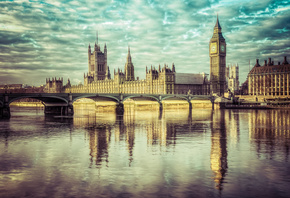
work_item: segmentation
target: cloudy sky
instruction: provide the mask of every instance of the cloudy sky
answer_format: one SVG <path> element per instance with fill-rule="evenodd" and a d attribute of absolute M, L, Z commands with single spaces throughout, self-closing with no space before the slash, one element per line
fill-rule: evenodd
<path fill-rule="evenodd" d="M 276 62 L 283 60 L 283 56 L 288 55 L 290 61 L 290 0 L 153 0 L 42 0 L 16 0 L 0 1 L 0 84 L 20 83 L 38 86 L 45 83 L 45 79 L 49 77 L 63 77 L 65 82 L 69 77 L 73 85 L 83 81 L 83 74 L 88 71 L 88 44 L 95 44 L 97 30 L 99 34 L 99 43 L 102 50 L 106 42 L 108 50 L 108 64 L 112 73 L 115 68 L 124 68 L 129 44 L 135 69 L 135 75 L 145 79 L 145 66 L 155 66 L 174 63 L 178 72 L 183 73 L 187 72 L 192 73 L 204 72 L 209 73 L 209 41 L 212 36 L 217 14 L 218 13 L 222 31 L 227 43 L 227 65 L 239 63 L 240 69 L 240 82 L 244 82 L 249 70 L 249 60 L 252 66 L 258 57 L 261 63 L 270 56 Z"/>

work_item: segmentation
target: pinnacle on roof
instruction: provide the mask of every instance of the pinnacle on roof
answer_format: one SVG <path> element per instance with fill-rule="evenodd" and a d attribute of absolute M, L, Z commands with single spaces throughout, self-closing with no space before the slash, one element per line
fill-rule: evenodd
<path fill-rule="evenodd" d="M 222 29 L 219 22 L 218 17 L 218 13 L 217 15 L 217 19 L 216 24 L 214 28 Z"/>
<path fill-rule="evenodd" d="M 284 60 L 282 64 L 285 65 L 289 64 L 287 60 L 287 58 L 288 57 L 284 56 Z"/>
<path fill-rule="evenodd" d="M 256 62 L 255 67 L 259 67 L 260 66 L 259 61 L 259 59 L 256 59 Z"/>
<path fill-rule="evenodd" d="M 130 47 L 128 45 L 128 49 L 127 62 L 130 63 L 131 63 L 131 58 L 130 51 Z"/>

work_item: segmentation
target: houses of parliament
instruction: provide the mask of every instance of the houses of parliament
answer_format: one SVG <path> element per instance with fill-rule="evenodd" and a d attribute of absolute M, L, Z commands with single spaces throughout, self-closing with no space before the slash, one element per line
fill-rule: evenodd
<path fill-rule="evenodd" d="M 68 93 L 125 93 L 148 94 L 183 94 L 204 95 L 215 94 L 222 96 L 227 89 L 226 86 L 226 43 L 221 31 L 221 27 L 218 18 L 214 27 L 214 32 L 209 44 L 210 68 L 210 79 L 208 79 L 208 74 L 202 73 L 197 74 L 191 73 L 177 73 L 175 64 L 169 65 L 165 64 L 156 66 L 146 67 L 146 78 L 141 80 L 139 78 L 135 78 L 134 70 L 134 66 L 131 55 L 130 49 L 128 46 L 128 52 L 124 69 L 125 70 L 119 69 L 113 71 L 113 78 L 107 61 L 107 47 L 105 43 L 103 51 L 101 49 L 97 39 L 94 46 L 88 46 L 88 72 L 84 74 L 84 84 L 76 85 L 71 85 L 69 79 L 66 85 L 63 85 L 63 79 L 51 78 L 53 79 L 46 79 L 46 85 L 44 91 L 51 93 L 57 93 L 61 92 Z"/>
<path fill-rule="evenodd" d="M 199 95 L 205 95 L 209 94 L 209 81 L 207 75 L 204 73 L 200 74 L 180 73 L 176 72 L 174 63 L 170 66 L 165 64 L 163 66 L 159 65 L 157 68 L 152 66 L 150 68 L 146 67 L 146 78 L 141 80 L 139 78 L 135 78 L 134 67 L 129 47 L 124 70 L 120 69 L 114 70 L 112 79 L 110 70 L 107 64 L 107 48 L 105 44 L 104 51 L 101 51 L 100 46 L 95 42 L 94 48 L 88 47 L 88 72 L 84 74 L 84 84 L 71 86 L 69 79 L 67 84 L 63 86 L 63 79 L 57 79 L 55 78 L 46 80 L 46 84 L 45 91 L 51 93 L 58 93 L 62 92 L 69 93 L 125 93 L 148 94 L 185 94 L 189 93 Z"/>

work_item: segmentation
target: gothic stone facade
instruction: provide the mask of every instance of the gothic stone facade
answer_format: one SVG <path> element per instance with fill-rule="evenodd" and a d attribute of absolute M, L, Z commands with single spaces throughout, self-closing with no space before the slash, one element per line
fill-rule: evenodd
<path fill-rule="evenodd" d="M 266 60 L 265 59 L 264 65 L 260 67 L 259 61 L 257 58 L 256 63 L 248 75 L 248 95 L 252 95 L 277 96 L 281 97 L 286 96 L 290 96 L 290 65 L 287 61 L 287 59 L 285 55 L 284 60 L 281 65 L 279 61 L 277 65 L 275 65 L 273 60 L 272 62 L 270 57 L 268 61 L 268 64 Z"/>
<path fill-rule="evenodd" d="M 238 64 L 234 65 L 233 65 L 226 67 L 226 79 L 227 89 L 231 91 L 233 93 L 238 93 L 239 91 L 239 68 Z"/>
<path fill-rule="evenodd" d="M 107 48 L 105 44 L 104 48 L 104 52 L 101 51 L 99 46 L 96 42 L 93 53 L 89 44 L 88 53 L 88 73 L 84 75 L 84 85 L 77 85 L 71 86 L 69 82 L 64 86 L 62 84 L 62 80 L 53 79 L 46 82 L 46 92 L 50 92 L 57 93 L 55 92 L 76 93 L 125 93 L 148 94 L 186 94 L 205 95 L 209 94 L 209 82 L 206 74 L 186 74 L 176 73 L 174 64 L 173 63 L 170 69 L 166 64 L 162 67 L 159 65 L 158 69 L 152 66 L 149 70 L 146 66 L 146 79 L 140 80 L 134 76 L 134 68 L 129 48 L 128 51 L 127 59 L 124 72 L 121 70 L 114 71 L 114 77 L 112 80 L 107 60 Z"/>
<path fill-rule="evenodd" d="M 50 78 L 46 79 L 46 85 L 44 89 L 44 92 L 51 93 L 58 93 L 63 92 L 63 78 L 61 78 L 57 79 L 56 77 L 51 79 Z"/>

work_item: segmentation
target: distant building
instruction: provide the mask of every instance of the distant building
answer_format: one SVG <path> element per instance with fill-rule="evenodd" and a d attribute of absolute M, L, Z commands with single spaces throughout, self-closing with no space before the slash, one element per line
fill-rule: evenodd
<path fill-rule="evenodd" d="M 44 86 L 41 86 L 37 87 L 25 85 L 25 86 L 22 84 L 7 84 L 5 85 L 0 85 L 0 93 L 43 93 L 44 91 Z"/>
<path fill-rule="evenodd" d="M 187 93 L 195 95 L 205 95 L 209 94 L 209 88 L 210 90 L 209 83 L 207 76 L 209 76 L 208 75 L 204 73 L 199 74 L 185 73 L 176 73 L 175 76 L 175 89 L 174 93 L 179 94 L 187 94 Z"/>
<path fill-rule="evenodd" d="M 135 79 L 134 72 L 134 67 L 131 56 L 130 49 L 128 47 L 128 53 L 125 65 L 124 72 L 119 69 L 114 71 L 114 75 L 112 80 L 107 60 L 107 46 L 104 47 L 104 52 L 101 51 L 99 46 L 96 42 L 93 53 L 89 44 L 88 51 L 88 73 L 84 75 L 84 85 L 77 85 L 71 86 L 69 81 L 64 87 L 63 84 L 63 78 L 59 79 L 53 78 L 52 80 L 48 79 L 46 81 L 45 91 L 51 93 L 57 93 L 61 92 L 72 93 L 125 93 L 148 94 L 184 94 L 207 95 L 210 93 L 209 88 L 209 81 L 206 74 L 192 74 L 188 73 L 186 74 L 176 73 L 174 64 L 173 63 L 170 69 L 165 63 L 162 68 L 159 64 L 158 69 L 152 66 L 149 70 L 146 66 L 146 78 L 143 80 Z"/>
<path fill-rule="evenodd" d="M 5 89 L 9 90 L 14 89 L 19 89 L 23 88 L 23 84 L 7 84 L 5 85 L 0 85 L 0 89 Z"/>
<path fill-rule="evenodd" d="M 239 90 L 239 68 L 238 64 L 234 65 L 233 65 L 226 67 L 226 75 L 227 89 L 231 91 L 233 93 L 237 93 Z"/>
<path fill-rule="evenodd" d="M 267 60 L 264 61 L 264 65 L 262 67 L 259 63 L 259 62 L 258 58 L 255 65 L 249 73 L 248 76 L 248 93 L 249 95 L 253 95 L 260 96 L 258 95 L 271 96 L 289 96 L 290 94 L 290 65 L 287 61 L 286 55 L 281 65 L 279 61 L 275 66 L 274 61 L 272 61 L 270 57 L 267 63 Z"/>
<path fill-rule="evenodd" d="M 59 93 L 63 91 L 63 78 L 59 78 L 58 80 L 55 76 L 55 78 L 52 78 L 51 81 L 49 77 L 49 79 L 46 79 L 46 85 L 44 89 L 45 92 L 50 93 Z"/>

